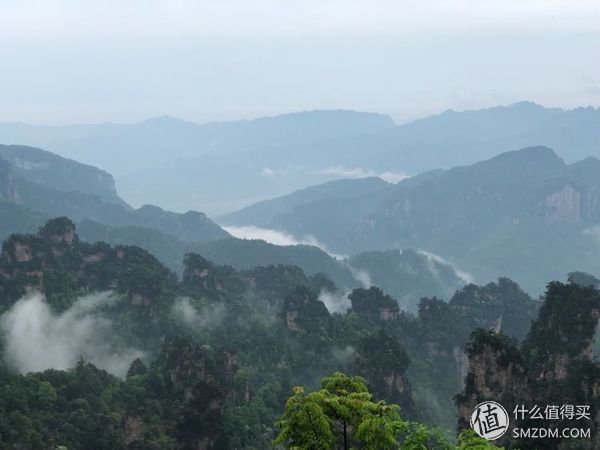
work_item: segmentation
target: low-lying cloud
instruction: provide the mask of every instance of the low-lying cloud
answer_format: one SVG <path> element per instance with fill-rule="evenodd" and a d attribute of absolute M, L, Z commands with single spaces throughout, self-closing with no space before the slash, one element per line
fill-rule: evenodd
<path fill-rule="evenodd" d="M 345 260 L 345 264 L 350 271 L 352 275 L 361 285 L 361 287 L 368 289 L 373 285 L 370 275 L 367 271 L 362 269 L 358 269 L 352 266 Z"/>
<path fill-rule="evenodd" d="M 356 355 L 355 348 L 351 346 L 348 346 L 344 348 L 334 348 L 332 351 L 332 355 L 335 360 L 339 363 L 345 366 L 352 364 L 356 360 Z"/>
<path fill-rule="evenodd" d="M 330 253 L 325 245 L 320 242 L 312 235 L 306 235 L 299 238 L 283 231 L 253 226 L 223 226 L 224 229 L 233 236 L 240 239 L 262 240 L 275 245 L 285 246 L 306 245 L 317 247 L 334 257 L 341 258 L 341 256 Z"/>
<path fill-rule="evenodd" d="M 268 167 L 264 167 L 261 172 L 261 175 L 268 177 L 272 177 L 271 178 L 275 176 L 275 171 L 272 169 Z"/>
<path fill-rule="evenodd" d="M 587 235 L 591 237 L 597 241 L 599 244 L 600 242 L 600 226 L 593 226 L 583 230 L 583 234 Z"/>
<path fill-rule="evenodd" d="M 99 307 L 111 300 L 111 293 L 107 292 L 80 297 L 68 310 L 58 314 L 51 311 L 42 294 L 36 293 L 22 298 L 0 317 L 0 331 L 3 335 L 5 358 L 8 365 L 22 373 L 41 371 L 52 368 L 64 370 L 75 366 L 80 357 L 86 360 L 114 375 L 124 376 L 133 360 L 145 356 L 143 351 L 125 346 L 117 341 L 111 321 L 97 312 Z"/>
<path fill-rule="evenodd" d="M 315 172 L 318 174 L 346 178 L 355 178 L 378 177 L 389 183 L 397 183 L 409 177 L 408 175 L 404 173 L 387 171 L 383 172 L 377 172 L 370 169 L 358 168 L 331 167 Z"/>
<path fill-rule="evenodd" d="M 436 276 L 436 269 L 433 263 L 434 262 L 448 266 L 454 271 L 457 276 L 466 283 L 474 283 L 475 279 L 473 275 L 468 272 L 464 271 L 460 269 L 455 265 L 436 254 L 422 250 L 419 250 L 418 253 L 426 257 L 429 262 L 431 262 L 430 267 L 431 272 Z"/>
<path fill-rule="evenodd" d="M 226 309 L 224 305 L 219 303 L 209 305 L 199 310 L 191 302 L 190 298 L 180 298 L 175 301 L 172 308 L 172 312 L 176 319 L 180 320 L 189 327 L 193 329 L 201 329 L 212 328 L 221 324 L 226 314 Z"/>
<path fill-rule="evenodd" d="M 341 294 L 324 290 L 319 294 L 319 299 L 326 307 L 330 314 L 337 313 L 344 314 L 351 307 L 351 303 L 348 297 L 350 292 L 348 292 Z"/>

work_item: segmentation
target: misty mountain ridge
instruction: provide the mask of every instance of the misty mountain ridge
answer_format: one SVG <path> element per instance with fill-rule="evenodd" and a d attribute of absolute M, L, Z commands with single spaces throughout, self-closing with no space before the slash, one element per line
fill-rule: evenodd
<path fill-rule="evenodd" d="M 0 141 L 31 144 L 43 147 L 62 155 L 75 158 L 105 168 L 114 174 L 127 173 L 147 164 L 149 160 L 130 159 L 136 156 L 139 149 L 143 149 L 153 164 L 157 164 L 214 152 L 229 151 L 248 151 L 259 146 L 277 145 L 278 141 L 295 141 L 306 142 L 369 133 L 375 133 L 396 126 L 391 118 L 380 114 L 338 110 L 334 111 L 317 111 L 293 113 L 250 120 L 199 124 L 167 116 L 152 118 L 133 124 L 111 124 L 59 126 L 53 127 L 22 124 L 0 124 Z M 131 163 L 126 168 L 122 165 L 127 162 Z"/>
<path fill-rule="evenodd" d="M 199 254 L 217 264 L 230 266 L 237 270 L 247 270 L 261 266 L 285 265 L 299 267 L 309 276 L 324 274 L 335 283 L 340 290 L 345 291 L 360 287 L 380 286 L 397 299 L 405 310 L 415 312 L 421 297 L 433 296 L 447 300 L 457 290 L 469 283 L 457 269 L 439 258 L 409 249 L 367 252 L 341 259 L 333 257 L 319 248 L 309 245 L 276 245 L 263 240 L 228 238 L 204 242 L 185 242 L 155 230 L 136 227 L 109 227 L 90 220 L 84 220 L 77 224 L 77 232 L 81 239 L 88 242 L 102 241 L 114 245 L 133 245 L 143 248 L 153 254 L 166 266 L 178 274 L 183 274 L 184 255 L 191 252 Z"/>
<path fill-rule="evenodd" d="M 64 158 L 47 151 L 41 149 L 19 145 L 0 145 L 0 157 L 12 165 L 12 169 L 17 175 L 29 181 L 55 189 L 63 191 L 77 191 L 97 196 L 106 202 L 116 204 L 130 208 L 118 195 L 112 175 L 95 167 Z"/>
<path fill-rule="evenodd" d="M 228 447 L 230 413 L 248 406 L 253 413 L 256 401 L 275 411 L 265 418 L 252 414 L 240 423 L 272 423 L 292 386 L 316 382 L 325 372 L 359 370 L 382 397 L 402 403 L 404 414 L 430 418 L 449 427 L 453 427 L 452 398 L 462 386 L 462 348 L 473 328 L 499 329 L 511 336 L 523 337 L 539 305 L 513 282 L 504 278 L 484 286 L 470 285 L 457 291 L 447 302 L 434 298 L 423 298 L 415 315 L 401 311 L 396 300 L 376 287 L 356 289 L 344 296 L 324 274 L 308 276 L 298 267 L 279 265 L 240 270 L 218 265 L 195 253 L 185 255 L 183 277 L 179 280 L 151 254 L 137 247 L 82 241 L 68 218 L 50 220 L 35 234 L 15 234 L 4 242 L 0 258 L 0 311 L 6 319 L 0 324 L 6 337 L 1 349 L 9 370 L 0 370 L 2 397 L 0 408 L 12 428 L 18 426 L 18 414 L 4 414 L 23 395 L 35 420 L 27 429 L 40 430 L 46 434 L 11 434 L 12 442 L 34 442 L 29 447 L 39 449 L 48 438 L 82 449 L 102 436 L 107 448 L 151 447 L 155 436 L 174 436 L 188 448 L 198 448 L 205 436 L 224 436 L 220 446 L 210 444 L 207 448 L 239 448 L 237 444 Z M 272 432 L 255 433 L 258 448 L 273 448 Z M 112 423 L 89 431 L 101 408 Z M 246 442 L 244 426 L 231 426 L 239 440 Z M 396 349 L 388 359 L 368 349 Z M 56 417 L 72 427 L 46 426 Z M 414 252 L 404 252 L 404 264 L 418 255 Z M 264 389 L 276 400 L 265 403 Z M 394 259 L 402 254 L 393 251 L 385 256 Z M 246 372 L 261 374 L 239 380 Z M 152 431 L 147 434 L 134 431 L 143 427 Z M 371 358 L 367 365 L 360 364 L 364 356 Z M 101 368 L 119 376 L 110 378 Z M 373 345 L 363 350 L 365 340 Z"/>
<path fill-rule="evenodd" d="M 39 149 L 21 146 L 0 146 L 0 200 L 2 213 L 14 215 L 9 222 L 5 220 L 0 232 L 5 235 L 19 230 L 19 225 L 30 231 L 41 225 L 40 221 L 56 216 L 69 216 L 76 220 L 91 219 L 108 225 L 121 226 L 136 226 L 158 230 L 183 240 L 196 242 L 227 237 L 230 235 L 201 212 L 189 211 L 183 214 L 166 211 L 156 206 L 145 205 L 135 210 L 117 196 L 112 176 L 94 167 L 78 163 Z"/>
<path fill-rule="evenodd" d="M 251 120 L 197 124 L 165 116 L 130 125 L 110 124 L 58 127 L 0 124 L 0 142 L 35 145 L 68 157 L 104 168 L 116 176 L 119 193 L 130 203 L 138 206 L 149 202 L 178 211 L 197 209 L 214 215 L 232 211 L 264 199 L 277 197 L 305 187 L 344 177 L 379 176 L 396 179 L 430 170 L 474 163 L 508 150 L 542 144 L 552 148 L 569 162 L 600 153 L 600 110 L 591 107 L 568 110 L 544 107 L 531 102 L 521 102 L 510 105 L 460 112 L 451 110 L 397 126 L 389 116 L 340 110 L 299 112 Z M 154 183 L 155 178 L 161 179 L 164 183 Z M 220 190 L 212 189 L 219 182 Z"/>
<path fill-rule="evenodd" d="M 118 245 L 135 245 L 149 251 L 174 272 L 182 274 L 184 256 L 190 252 L 197 252 L 220 264 L 227 264 L 239 270 L 247 270 L 255 267 L 281 264 L 298 266 L 311 276 L 323 272 L 344 290 L 371 285 L 370 277 L 381 281 L 388 291 L 400 299 L 405 308 L 414 311 L 421 296 L 434 296 L 446 298 L 465 283 L 451 267 L 440 261 L 430 261 L 429 257 L 406 250 L 402 253 L 388 255 L 385 264 L 377 260 L 377 251 L 370 258 L 340 261 L 316 247 L 305 245 L 279 246 L 257 240 L 234 239 L 204 214 L 196 211 L 189 211 L 183 214 L 173 213 L 152 205 L 145 205 L 137 209 L 131 208 L 116 196 L 111 176 L 93 167 L 80 164 L 39 149 L 20 146 L 5 146 L 0 149 L 11 161 L 0 160 L 0 239 L 14 233 L 35 233 L 49 218 L 63 215 L 71 217 L 76 223 L 82 239 L 92 242 L 103 241 Z M 359 181 L 359 189 L 352 195 L 379 190 L 388 184 L 375 177 Z M 335 197 L 347 191 L 345 180 L 340 180 L 328 195 Z M 382 278 L 379 274 L 384 264 L 387 275 Z M 105 183 L 99 186 L 95 185 L 97 178 Z M 103 199 L 113 193 L 112 202 Z"/>
<path fill-rule="evenodd" d="M 600 160 L 591 157 L 568 165 L 548 147 L 538 146 L 504 153 L 472 165 L 429 171 L 394 184 L 375 177 L 335 180 L 249 207 L 238 213 L 253 226 L 274 227 L 282 223 L 290 234 L 313 236 L 329 249 L 361 249 L 340 260 L 311 245 L 277 246 L 263 241 L 232 238 L 202 212 L 175 213 L 150 205 L 137 209 L 101 198 L 93 189 L 109 192 L 110 183 L 88 186 L 84 175 L 97 170 L 35 149 L 24 149 L 40 159 L 0 159 L 0 204 L 0 232 L 7 226 L 19 231 L 4 242 L 0 259 L 0 289 L 4 354 L 9 370 L 24 373 L 52 368 L 56 370 L 17 376 L 0 367 L 6 401 L 0 407 L 5 412 L 23 393 L 37 399 L 27 411 L 36 420 L 27 429 L 43 429 L 59 439 L 89 428 L 68 411 L 79 411 L 84 395 L 90 399 L 89 420 L 99 411 L 95 397 L 101 395 L 112 420 L 111 449 L 124 440 L 140 447 L 164 434 L 162 423 L 174 424 L 173 438 L 196 447 L 208 435 L 229 442 L 221 424 L 257 423 L 259 430 L 276 419 L 254 415 L 257 406 L 278 412 L 291 386 L 318 382 L 318 378 L 335 370 L 359 371 L 379 397 L 399 403 L 405 415 L 453 429 L 453 399 L 464 387 L 465 374 L 478 368 L 473 349 L 524 338 L 538 310 L 547 311 L 576 297 L 582 299 L 561 309 L 577 309 L 575 327 L 587 329 L 583 341 L 575 346 L 589 359 L 588 347 L 598 314 L 598 279 L 584 272 L 571 273 L 569 286 L 551 282 L 542 303 L 534 300 L 519 285 L 506 278 L 483 285 L 481 280 L 504 273 L 521 278 L 534 293 L 541 277 L 576 268 L 597 274 L 600 239 Z M 553 346 L 558 355 L 580 334 L 542 316 L 530 329 L 561 337 Z M 25 234 L 37 221 L 61 211 L 78 217 L 77 224 L 65 217 L 50 220 L 35 233 Z M 73 427 L 65 431 L 43 425 L 48 410 Z M 589 377 L 568 371 L 570 383 L 587 389 Z M 233 443 L 248 440 L 244 426 L 234 426 Z M 271 448 L 272 436 L 256 433 L 259 448 Z M 42 434 L 31 436 L 32 448 L 42 447 Z M 18 416 L 7 414 L 11 430 L 19 425 Z M 140 399 L 132 410 L 128 401 L 135 391 Z M 236 213 L 221 218 L 238 225 Z M 234 412 L 250 410 L 238 421 Z M 264 391 L 277 400 L 265 403 Z M 110 377 L 95 365 L 123 378 Z M 125 397 L 127 409 L 116 405 Z M 153 433 L 137 433 L 141 426 Z M 106 404 L 109 391 L 116 397 Z M 99 432 L 87 433 L 96 440 Z"/>
<path fill-rule="evenodd" d="M 414 249 L 439 255 L 459 272 L 471 273 L 476 281 L 490 280 L 501 274 L 512 277 L 531 292 L 538 292 L 545 279 L 561 277 L 564 273 L 580 270 L 597 273 L 599 265 L 593 249 L 600 238 L 598 196 L 600 161 L 592 157 L 568 165 L 549 148 L 540 146 L 505 153 L 472 165 L 429 171 L 393 184 L 374 177 L 338 180 L 306 188 L 289 195 L 259 203 L 219 219 L 224 225 L 257 227 L 282 231 L 292 236 L 311 236 L 334 254 L 355 255 L 363 252 L 396 249 Z M 114 204 L 90 192 L 115 197 L 111 177 L 104 172 L 36 149 L 23 148 L 22 158 L 18 147 L 2 147 L 13 164 L 4 162 L 0 183 L 0 193 L 4 202 L 3 211 L 12 211 L 13 220 L 5 222 L 0 230 L 4 236 L 20 228 L 32 232 L 51 216 L 65 215 L 77 221 L 91 220 L 109 227 L 134 243 L 156 251 L 151 243 L 145 245 L 134 235 L 145 236 L 143 229 L 154 230 L 177 240 L 176 251 L 166 251 L 160 245 L 156 248 L 165 255 L 163 261 L 173 267 L 190 244 L 229 238 L 229 234 L 202 213 L 190 211 L 184 214 L 173 213 L 149 204 L 134 210 L 119 199 Z M 560 258 L 560 267 L 547 266 L 538 268 L 540 274 L 530 273 L 528 262 L 537 254 Z M 337 280 L 349 280 L 348 270 L 332 267 L 328 274 Z M 291 262 L 298 265 L 298 260 L 272 254 L 272 262 Z M 105 180 L 101 187 L 86 184 L 87 180 Z M 311 260 L 310 256 L 301 266 L 306 270 Z M 30 154 L 37 156 L 32 162 L 24 156 Z M 219 186 L 229 185 L 225 177 Z M 270 263 L 269 258 L 260 260 L 262 264 Z"/>
<path fill-rule="evenodd" d="M 473 165 L 431 172 L 393 184 L 368 180 L 348 180 L 328 183 L 255 205 L 224 216 L 220 220 L 224 225 L 253 226 L 278 230 L 296 236 L 312 235 L 335 253 L 350 254 L 374 249 L 407 248 L 424 249 L 440 255 L 475 275 L 476 280 L 485 280 L 500 274 L 509 276 L 533 292 L 541 288 L 542 278 L 557 278 L 562 273 L 579 270 L 597 273 L 600 268 L 600 260 L 594 250 L 599 244 L 594 231 L 600 222 L 600 160 L 590 158 L 568 165 L 549 148 L 539 146 L 505 153 Z M 534 274 L 531 269 L 533 259 L 556 261 Z M 377 189 L 370 191 L 360 188 L 364 183 L 378 185 Z M 332 186 L 340 187 L 341 192 L 331 197 Z"/>

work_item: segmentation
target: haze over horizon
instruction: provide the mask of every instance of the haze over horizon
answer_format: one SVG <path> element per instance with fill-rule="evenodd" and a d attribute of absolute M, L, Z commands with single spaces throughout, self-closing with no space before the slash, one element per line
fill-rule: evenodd
<path fill-rule="evenodd" d="M 356 1 L 310 1 L 297 4 L 267 0 L 252 2 L 132 1 L 125 4 L 111 0 L 93 2 L 10 0 L 0 3 L 0 56 L 6 65 L 0 85 L 0 122 L 55 124 L 115 122 L 131 123 L 165 114 L 199 123 L 261 117 L 306 110 L 345 109 L 389 114 L 398 124 L 449 109 L 465 110 L 529 100 L 548 106 L 568 108 L 583 105 L 600 106 L 600 60 L 588 56 L 600 53 L 600 5 L 590 0 L 516 1 L 501 2 L 462 0 L 451 4 L 439 0 L 394 2 L 387 0 L 372 4 Z"/>
<path fill-rule="evenodd" d="M 0 0 L 0 449 L 203 450 L 382 449 L 600 449 L 600 0 Z"/>
<path fill-rule="evenodd" d="M 309 109 L 285 111 L 277 113 L 243 117 L 232 117 L 225 119 L 194 120 L 168 113 L 145 117 L 136 120 L 124 121 L 115 121 L 111 120 L 95 122 L 72 122 L 55 124 L 20 121 L 0 121 L 0 125 L 26 125 L 56 127 L 108 125 L 137 125 L 154 121 L 169 120 L 177 122 L 185 122 L 196 125 L 208 125 L 222 123 L 249 121 L 297 115 L 307 113 L 319 113 L 323 112 L 330 113 L 340 112 L 363 113 L 387 116 L 397 125 L 402 125 L 450 112 L 470 112 L 483 111 L 498 108 L 507 108 L 527 104 L 547 109 L 562 109 L 567 111 L 584 108 L 600 108 L 600 106 L 586 104 L 574 105 L 570 107 L 543 104 L 526 99 L 522 99 L 511 103 L 486 105 L 479 107 L 461 109 L 450 107 L 441 110 L 433 111 L 429 114 L 416 116 L 398 120 L 389 113 L 381 111 L 368 111 L 355 109 L 337 108 Z"/>

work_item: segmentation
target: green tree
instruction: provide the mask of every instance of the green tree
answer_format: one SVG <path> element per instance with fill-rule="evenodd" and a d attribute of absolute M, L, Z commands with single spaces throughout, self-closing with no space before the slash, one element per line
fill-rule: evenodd
<path fill-rule="evenodd" d="M 294 395 L 287 400 L 285 412 L 277 424 L 281 431 L 274 443 L 283 444 L 290 449 L 331 449 L 339 446 L 345 450 L 358 447 L 370 450 L 380 450 L 404 448 L 419 449 L 437 448 L 442 449 L 450 448 L 449 443 L 440 434 L 421 425 L 412 423 L 401 418 L 398 405 L 389 405 L 382 401 L 374 401 L 361 377 L 350 377 L 337 371 L 333 376 L 322 379 L 320 390 L 307 394 L 302 387 L 293 388 Z"/>
<path fill-rule="evenodd" d="M 324 393 L 320 391 L 306 395 L 302 387 L 295 387 L 293 390 L 294 394 L 286 403 L 286 411 L 278 424 L 281 429 L 281 432 L 274 442 L 277 444 L 285 444 L 287 448 L 292 449 L 325 450 L 331 448 L 335 442 L 335 438 L 331 428 L 330 419 L 325 413 L 322 405 L 324 398 Z"/>
<path fill-rule="evenodd" d="M 484 439 L 478 436 L 471 430 L 466 430 L 459 434 L 458 438 L 457 447 L 458 450 L 502 450 L 503 448 L 496 447 L 495 445 Z"/>

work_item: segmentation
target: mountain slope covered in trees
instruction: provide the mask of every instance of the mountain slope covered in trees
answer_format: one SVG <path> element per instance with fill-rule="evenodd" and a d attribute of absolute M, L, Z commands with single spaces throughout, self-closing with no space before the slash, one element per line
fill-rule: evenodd
<path fill-rule="evenodd" d="M 181 281 L 150 254 L 136 247 L 82 242 L 72 222 L 64 218 L 50 221 L 36 235 L 14 235 L 4 243 L 0 263 L 0 293 L 2 317 L 3 349 L 2 386 L 9 386 L 0 405 L 6 420 L 0 428 L 0 440 L 8 445 L 30 447 L 43 443 L 81 447 L 96 441 L 100 448 L 223 448 L 272 448 L 277 431 L 274 424 L 293 385 L 316 386 L 321 378 L 338 370 L 365 377 L 373 395 L 401 405 L 404 417 L 442 426 L 453 434 L 452 396 L 460 390 L 465 369 L 461 349 L 475 327 L 493 328 L 522 338 L 536 314 L 537 304 L 508 279 L 482 287 L 471 285 L 456 293 L 448 303 L 434 298 L 422 300 L 416 317 L 400 309 L 397 301 L 376 287 L 355 289 L 349 296 L 349 310 L 331 314 L 321 299 L 325 291 L 331 296 L 342 294 L 325 275 L 307 276 L 295 266 L 267 266 L 238 271 L 230 267 L 216 265 L 197 254 L 187 254 Z M 36 362 L 36 373 L 57 363 L 55 359 L 40 367 L 43 359 L 32 361 L 22 347 L 38 333 L 46 341 L 45 353 L 61 351 L 61 360 L 71 371 L 56 370 L 18 376 Z M 28 336 L 19 334 L 19 323 L 36 318 L 55 334 L 45 337 L 44 326 Z M 124 360 L 110 365 L 97 341 L 105 342 L 108 330 L 114 350 L 109 354 Z M 82 362 L 78 350 L 55 337 L 62 332 L 85 343 Z M 109 376 L 86 361 L 125 376 L 125 382 Z M 90 294 L 111 291 L 98 297 L 90 304 Z M 70 426 L 51 426 L 64 419 Z M 122 373 L 123 362 L 130 368 Z"/>
<path fill-rule="evenodd" d="M 48 217 L 66 215 L 77 220 L 89 219 L 98 221 L 107 225 L 122 226 L 136 226 L 157 230 L 185 241 L 197 242 L 227 237 L 230 235 L 216 224 L 203 213 L 192 211 L 182 214 L 174 213 L 149 204 L 137 209 L 132 208 L 119 198 L 115 190 L 113 181 L 110 175 L 94 167 L 84 165 L 38 149 L 19 146 L 0 146 L 0 203 L 16 205 L 11 209 L 18 210 L 25 223 L 33 219 L 32 212 Z M 18 226 L 12 232 L 22 231 Z"/>
<path fill-rule="evenodd" d="M 523 411 L 530 411 L 537 405 L 544 409 L 551 405 L 564 408 L 569 404 L 574 410 L 573 416 L 558 413 L 555 418 L 546 421 L 527 412 L 515 414 L 512 426 L 521 429 L 544 427 L 559 431 L 566 428 L 589 429 L 591 435 L 567 438 L 560 433 L 551 438 L 544 436 L 516 437 L 508 433 L 499 442 L 511 448 L 542 448 L 555 449 L 562 448 L 595 449 L 600 443 L 598 428 L 600 424 L 600 397 L 597 388 L 600 382 L 600 366 L 594 359 L 593 342 L 600 314 L 600 291 L 588 283 L 581 284 L 583 277 L 579 274 L 573 274 L 568 284 L 554 282 L 549 284 L 537 319 L 533 323 L 525 339 L 520 342 L 503 334 L 480 329 L 473 333 L 467 347 L 469 366 L 464 392 L 457 397 L 459 412 L 459 427 L 464 429 L 468 427 L 469 418 L 476 404 L 492 398 L 510 411 L 518 407 Z M 594 277 L 584 277 L 589 281 Z"/>
<path fill-rule="evenodd" d="M 467 166 L 422 174 L 394 185 L 372 180 L 343 180 L 309 188 L 277 199 L 265 201 L 223 217 L 222 223 L 239 226 L 252 225 L 279 230 L 297 236 L 311 235 L 334 252 L 345 254 L 375 249 L 406 248 L 422 249 L 439 255 L 474 275 L 476 280 L 487 280 L 501 274 L 509 276 L 533 292 L 541 292 L 546 279 L 560 279 L 565 272 L 580 270 L 596 273 L 600 271 L 599 245 L 600 205 L 600 160 L 590 158 L 568 165 L 547 147 L 533 147 L 502 154 L 486 161 Z"/>
<path fill-rule="evenodd" d="M 170 212 L 148 205 L 135 210 L 124 204 L 119 198 L 114 203 L 103 198 L 115 191 L 110 176 L 92 167 L 85 166 L 38 149 L 14 146 L 2 148 L 10 161 L 1 160 L 0 193 L 0 239 L 16 232 L 34 232 L 52 216 L 64 214 L 75 218 L 83 239 L 92 242 L 100 240 L 115 244 L 136 245 L 154 253 L 163 264 L 178 273 L 183 273 L 183 257 L 188 252 L 200 252 L 219 264 L 229 264 L 239 270 L 248 269 L 259 265 L 282 264 L 298 265 L 309 274 L 326 273 L 343 290 L 370 284 L 369 278 L 373 276 L 379 281 L 379 273 L 387 272 L 387 280 L 382 283 L 392 295 L 402 299 L 403 305 L 415 312 L 420 297 L 435 296 L 448 298 L 455 289 L 463 285 L 464 281 L 446 264 L 423 255 L 395 254 L 387 262 L 371 258 L 367 264 L 361 264 L 362 259 L 337 260 L 316 247 L 306 246 L 277 246 L 265 242 L 234 239 L 226 232 L 201 213 L 191 212 L 180 214 Z M 107 178 L 101 187 L 85 185 L 89 177 Z M 374 178 L 373 190 L 381 189 L 386 184 Z"/>

